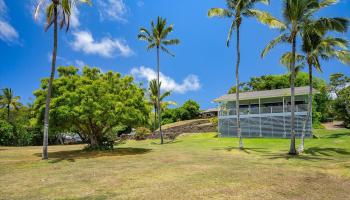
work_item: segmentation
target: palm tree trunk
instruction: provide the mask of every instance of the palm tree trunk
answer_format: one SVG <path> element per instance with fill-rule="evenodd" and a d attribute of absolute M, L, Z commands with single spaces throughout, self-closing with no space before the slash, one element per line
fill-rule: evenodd
<path fill-rule="evenodd" d="M 10 121 L 10 104 L 8 104 L 7 107 L 7 119 L 9 123 Z"/>
<path fill-rule="evenodd" d="M 313 87 L 313 80 L 312 82 L 313 77 L 312 66 L 310 62 L 309 65 L 309 91 L 308 100 L 307 115 L 303 125 L 303 128 L 301 138 L 301 143 L 299 147 L 299 153 L 305 152 L 304 151 L 305 139 L 305 135 L 307 124 L 307 123 L 310 119 L 312 111 L 312 103 L 313 97 L 312 99 Z"/>
<path fill-rule="evenodd" d="M 237 132 L 239 139 L 239 149 L 243 149 L 243 145 L 241 129 L 240 118 L 240 112 L 239 93 L 239 74 L 240 56 L 240 26 L 241 25 L 237 24 L 237 30 L 236 34 L 237 34 L 236 40 L 237 39 L 236 43 L 237 47 L 236 52 L 237 52 L 236 71 L 236 106 L 237 124 Z"/>
<path fill-rule="evenodd" d="M 55 72 L 56 63 L 57 49 L 57 8 L 55 5 L 54 12 L 54 44 L 52 56 L 52 62 L 51 71 L 48 88 L 46 102 L 44 118 L 44 130 L 43 147 L 42 158 L 43 160 L 47 160 L 48 158 L 48 142 L 49 122 L 49 113 L 51 96 L 52 90 L 52 86 L 54 78 Z"/>
<path fill-rule="evenodd" d="M 157 114 L 157 106 L 154 106 L 154 133 L 156 131 L 157 127 L 156 128 Z"/>
<path fill-rule="evenodd" d="M 160 77 L 159 78 L 160 70 L 160 58 L 159 45 L 157 48 L 157 84 L 158 90 L 157 95 L 158 101 L 157 99 L 158 115 L 158 120 L 160 136 L 161 140 L 161 144 L 163 144 L 164 140 L 163 142 L 163 136 L 161 124 L 161 116 L 160 99 L 160 79 L 159 81 Z"/>
<path fill-rule="evenodd" d="M 296 46 L 296 38 L 295 34 L 292 39 L 292 54 L 291 73 L 291 114 L 291 141 L 289 153 L 291 155 L 296 155 L 295 138 L 295 90 L 294 86 L 295 78 L 295 64 Z"/>

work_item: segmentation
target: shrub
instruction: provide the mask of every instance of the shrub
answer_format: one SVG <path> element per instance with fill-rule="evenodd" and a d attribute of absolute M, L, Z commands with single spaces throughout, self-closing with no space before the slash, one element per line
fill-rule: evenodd
<path fill-rule="evenodd" d="M 148 128 L 142 127 L 138 127 L 140 128 L 137 128 L 135 132 L 136 132 L 134 137 L 136 141 L 137 140 L 144 140 L 148 138 L 149 135 L 150 137 L 151 132 Z"/>

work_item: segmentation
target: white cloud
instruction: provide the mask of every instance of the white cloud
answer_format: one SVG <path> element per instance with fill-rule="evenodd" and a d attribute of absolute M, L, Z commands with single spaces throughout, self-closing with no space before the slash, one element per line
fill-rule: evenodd
<path fill-rule="evenodd" d="M 125 16 L 128 12 L 128 9 L 125 3 L 124 4 L 124 0 L 98 0 L 97 3 L 100 15 L 101 20 L 112 20 L 117 21 L 126 22 Z"/>
<path fill-rule="evenodd" d="M 87 64 L 83 61 L 79 60 L 75 60 L 75 62 L 74 62 L 77 68 L 78 67 L 80 69 L 81 69 L 85 66 L 87 66 Z"/>
<path fill-rule="evenodd" d="M 0 0 L 0 39 L 6 42 L 12 43 L 17 41 L 19 37 L 19 35 L 15 28 L 8 22 L 7 9 L 7 7 L 4 1 L 2 0 Z"/>
<path fill-rule="evenodd" d="M 160 80 L 162 84 L 161 86 L 163 90 L 167 91 L 171 91 L 177 93 L 183 94 L 189 91 L 195 91 L 200 89 L 201 87 L 199 79 L 196 75 L 189 75 L 183 80 L 181 84 L 178 83 L 173 79 L 161 73 L 160 74 Z M 148 82 L 152 80 L 157 78 L 157 74 L 155 70 L 142 66 L 138 68 L 134 68 L 131 70 L 131 74 L 138 78 L 147 80 Z"/>
<path fill-rule="evenodd" d="M 75 31 L 77 32 L 73 32 L 73 34 L 75 38 L 71 45 L 75 51 L 82 51 L 87 54 L 94 54 L 99 55 L 105 57 L 112 57 L 116 55 L 118 55 L 124 57 L 129 57 L 133 55 L 134 53 L 131 48 L 127 45 L 125 40 L 113 38 L 105 37 L 103 38 L 99 41 L 95 41 L 95 40 L 90 32 L 86 31 Z"/>
<path fill-rule="evenodd" d="M 70 19 L 70 26 L 73 28 L 78 28 L 80 26 L 79 15 L 80 13 L 76 6 L 74 6 L 74 7 L 71 14 Z"/>

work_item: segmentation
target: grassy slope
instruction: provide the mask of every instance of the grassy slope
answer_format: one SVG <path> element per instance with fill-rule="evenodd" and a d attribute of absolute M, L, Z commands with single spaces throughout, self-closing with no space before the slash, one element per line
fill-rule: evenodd
<path fill-rule="evenodd" d="M 50 162 L 40 161 L 40 147 L 26 147 L 22 148 L 0 147 L 0 199 L 141 199 L 293 199 L 349 199 L 350 183 L 350 130 L 329 131 L 323 130 L 317 130 L 320 139 L 307 139 L 306 144 L 307 149 L 306 154 L 294 158 L 286 155 L 289 145 L 289 139 L 245 139 L 246 151 L 240 151 L 236 149 L 238 139 L 216 138 L 214 134 L 181 135 L 176 141 L 160 146 L 157 139 L 138 142 L 132 141 L 122 145 L 113 152 L 81 152 L 81 145 L 65 146 L 50 146 Z"/>

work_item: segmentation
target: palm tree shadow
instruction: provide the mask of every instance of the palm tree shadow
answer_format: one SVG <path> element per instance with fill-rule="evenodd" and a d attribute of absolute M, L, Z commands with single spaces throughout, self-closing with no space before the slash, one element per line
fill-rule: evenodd
<path fill-rule="evenodd" d="M 326 160 L 335 160 L 330 157 L 333 157 L 335 153 L 336 154 L 346 155 L 350 155 L 350 152 L 344 149 L 340 148 L 330 148 L 314 147 L 310 147 L 304 151 L 304 154 L 300 155 L 292 155 L 279 153 L 275 153 L 264 155 L 270 158 L 268 159 L 277 159 L 296 160 L 305 160 L 309 161 Z"/>
<path fill-rule="evenodd" d="M 330 139 L 338 138 L 346 136 L 350 136 L 350 133 L 344 132 L 346 133 L 338 133 L 327 136 L 324 138 L 332 138 Z"/>
<path fill-rule="evenodd" d="M 155 145 L 159 145 L 172 144 L 182 142 L 179 140 L 171 140 L 169 141 L 164 141 L 163 144 L 157 143 L 159 142 L 154 142 L 154 141 L 149 144 Z"/>
<path fill-rule="evenodd" d="M 153 150 L 151 149 L 139 148 L 133 148 L 127 147 L 129 148 L 116 148 L 112 150 L 108 151 L 91 151 L 79 150 L 65 151 L 49 152 L 50 163 L 57 163 L 63 161 L 75 162 L 78 159 L 88 159 L 101 157 L 112 156 L 121 156 L 136 155 L 148 153 Z M 41 153 L 35 153 L 34 155 L 38 157 L 42 157 Z"/>
<path fill-rule="evenodd" d="M 230 152 L 234 150 L 238 150 L 243 152 L 249 154 L 252 152 L 265 153 L 270 151 L 265 150 L 263 150 L 267 148 L 248 148 L 240 149 L 237 147 L 233 147 L 229 146 L 231 147 L 220 148 L 216 148 L 212 150 L 225 150 Z"/>
<path fill-rule="evenodd" d="M 321 155 L 326 156 L 333 156 L 334 153 L 344 155 L 350 155 L 350 152 L 344 149 L 340 148 L 326 148 L 316 147 L 312 147 L 305 150 L 305 153 L 313 156 L 317 156 Z"/>

